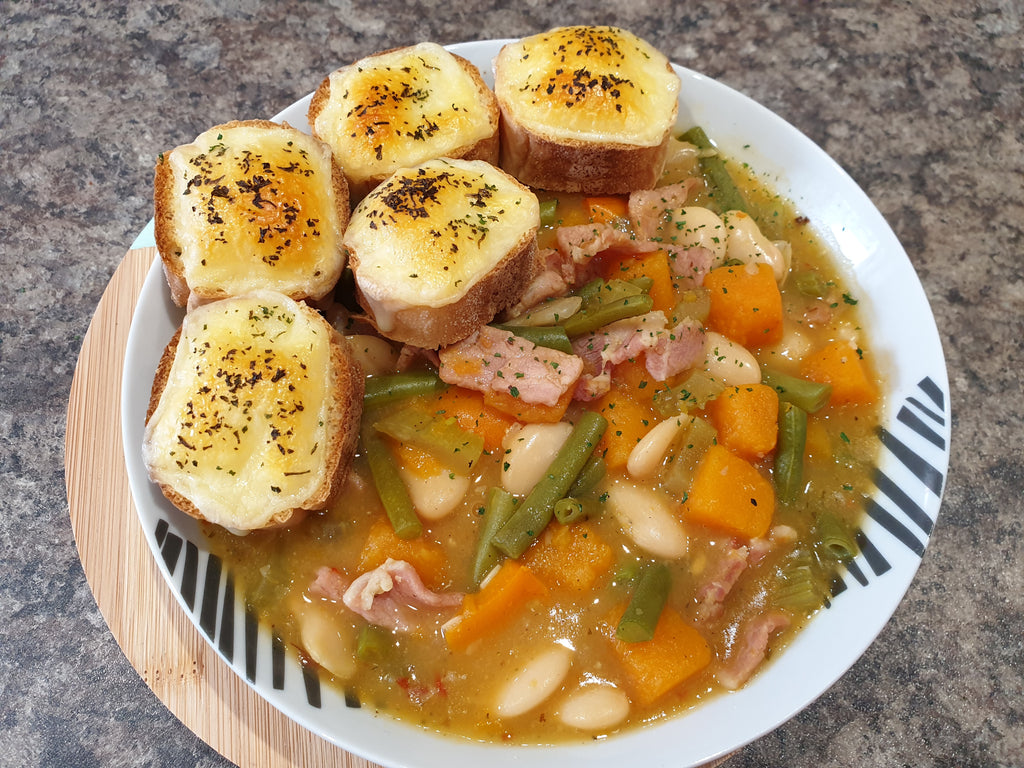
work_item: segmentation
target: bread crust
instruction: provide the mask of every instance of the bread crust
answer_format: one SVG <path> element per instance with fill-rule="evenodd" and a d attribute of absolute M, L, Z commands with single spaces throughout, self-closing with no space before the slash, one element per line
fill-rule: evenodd
<path fill-rule="evenodd" d="M 159 155 L 154 172 L 154 236 L 173 302 L 180 307 L 189 306 L 190 298 L 193 305 L 226 298 L 231 293 L 224 289 L 196 292 L 188 284 L 182 257 L 183 245 L 181 238 L 181 228 L 186 225 L 176 219 L 174 200 L 181 193 L 171 167 L 169 158 L 178 148 Z M 331 163 L 331 182 L 340 232 L 344 231 L 350 217 L 351 201 L 348 182 L 343 170 L 330 153 Z M 270 130 L 295 130 L 288 122 L 277 123 L 266 120 L 237 120 L 212 127 L 204 132 L 242 128 L 254 128 Z M 285 294 L 294 300 L 319 299 L 331 291 L 332 287 L 315 293 L 305 290 L 296 290 Z"/>
<path fill-rule="evenodd" d="M 497 100 L 474 64 L 464 57 L 448 52 L 476 86 L 480 97 L 480 105 L 486 113 L 492 127 L 490 135 L 471 143 L 449 148 L 441 156 L 453 159 L 474 160 L 483 160 L 496 166 L 500 161 L 500 114 Z M 330 144 L 336 139 L 321 135 L 316 131 L 316 120 L 331 101 L 331 74 L 323 79 L 313 95 L 307 113 L 308 121 L 314 136 Z M 390 176 L 393 170 L 384 170 L 360 179 L 349 174 L 347 180 L 353 205 Z M 355 66 L 372 58 L 407 50 L 414 46 L 403 46 L 383 50 L 348 66 Z"/>
<path fill-rule="evenodd" d="M 553 140 L 523 127 L 503 107 L 501 111 L 501 167 L 530 187 L 552 191 L 590 195 L 625 194 L 636 190 L 653 188 L 662 176 L 670 134 L 667 130 L 661 143 L 651 147 L 611 143 L 598 144 L 579 140 Z"/>
<path fill-rule="evenodd" d="M 457 301 L 441 307 L 415 307 L 400 310 L 393 315 L 393 327 L 383 334 L 391 339 L 422 348 L 435 349 L 461 340 L 517 302 L 535 275 L 537 246 L 536 231 L 523 234 L 518 244 L 505 255 L 488 274 L 473 286 Z M 357 299 L 366 312 L 369 320 L 375 324 L 372 305 L 357 287 Z M 350 251 L 349 257 L 354 270 L 358 269 L 359 258 L 356 252 Z"/>
<path fill-rule="evenodd" d="M 277 513 L 263 528 L 283 526 L 297 521 L 307 512 L 325 509 L 348 478 L 359 435 L 365 380 L 361 367 L 351 354 L 344 337 L 313 310 L 300 302 L 300 307 L 310 320 L 329 329 L 331 391 L 329 396 L 330 406 L 325 426 L 326 433 L 332 437 L 323 449 L 327 468 L 323 481 L 300 505 Z M 183 330 L 180 326 L 164 349 L 154 375 L 145 421 L 147 426 L 157 408 L 166 387 Z M 180 510 L 199 521 L 208 521 L 203 511 L 171 484 L 154 480 L 167 500 Z"/>

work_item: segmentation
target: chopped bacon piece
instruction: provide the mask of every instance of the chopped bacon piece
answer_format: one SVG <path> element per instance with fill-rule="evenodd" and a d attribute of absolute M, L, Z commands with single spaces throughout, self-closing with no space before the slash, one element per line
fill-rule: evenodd
<path fill-rule="evenodd" d="M 707 622 L 718 618 L 723 612 L 725 600 L 747 567 L 749 550 L 746 546 L 730 546 L 712 568 L 708 577 L 698 588 L 695 596 L 697 601 L 696 618 L 701 622 Z"/>
<path fill-rule="evenodd" d="M 648 240 L 659 239 L 665 244 L 671 243 L 671 238 L 662 236 L 665 225 L 673 223 L 674 213 L 685 206 L 693 188 L 699 182 L 695 179 L 688 179 L 682 182 L 648 190 L 636 190 L 629 195 L 628 210 L 638 237 Z"/>
<path fill-rule="evenodd" d="M 403 632 L 413 631 L 420 624 L 423 610 L 457 609 L 461 604 L 464 596 L 460 593 L 437 593 L 425 587 L 417 572 L 408 562 L 389 558 L 380 566 L 357 577 L 343 594 L 344 605 L 371 623 L 393 630 Z"/>
<path fill-rule="evenodd" d="M 577 356 L 546 348 L 536 347 L 532 342 L 489 326 L 483 326 L 480 330 L 464 340 L 441 350 L 439 375 L 443 381 L 483 392 L 491 391 L 508 393 L 529 404 L 555 405 L 563 394 L 573 388 L 583 369 L 583 361 Z"/>
<path fill-rule="evenodd" d="M 782 612 L 773 611 L 750 620 L 738 630 L 738 637 L 728 664 L 717 673 L 718 682 L 728 689 L 735 690 L 746 682 L 765 658 L 770 637 L 776 632 L 789 626 L 790 618 Z"/>
<path fill-rule="evenodd" d="M 338 602 L 342 602 L 344 594 L 349 585 L 345 577 L 336 569 L 323 565 L 317 572 L 314 580 L 309 588 L 309 594 L 314 597 L 318 597 Z"/>
<path fill-rule="evenodd" d="M 712 251 L 702 246 L 696 246 L 689 248 L 667 244 L 663 244 L 663 248 L 670 253 L 670 267 L 673 273 L 679 277 L 688 279 L 693 286 L 702 286 L 705 277 L 715 264 L 715 256 Z"/>
<path fill-rule="evenodd" d="M 577 386 L 578 399 L 585 400 L 594 387 L 591 380 L 598 379 L 613 365 L 644 355 L 644 363 L 647 370 L 655 380 L 662 381 L 695 365 L 702 359 L 704 345 L 703 330 L 699 325 L 689 320 L 685 320 L 671 329 L 667 328 L 667 321 L 663 312 L 655 311 L 636 317 L 614 322 L 595 332 L 573 340 L 573 351 L 584 361 L 583 382 Z"/>
<path fill-rule="evenodd" d="M 640 253 L 658 250 L 660 245 L 645 238 L 638 238 L 631 232 L 620 229 L 606 223 L 593 223 L 560 227 L 556 233 L 556 242 L 561 253 L 570 258 L 577 267 L 586 265 L 590 259 L 603 251 L 614 249 L 621 252 Z"/>

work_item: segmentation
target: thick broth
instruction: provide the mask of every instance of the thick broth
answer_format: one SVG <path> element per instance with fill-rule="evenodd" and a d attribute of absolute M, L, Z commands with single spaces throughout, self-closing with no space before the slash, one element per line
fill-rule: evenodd
<path fill-rule="evenodd" d="M 673 583 L 666 606 L 700 631 L 712 651 L 710 664 L 649 704 L 639 703 L 610 640 L 616 620 L 629 600 L 637 565 L 650 559 L 607 512 L 568 527 L 553 521 L 541 538 L 578 536 L 570 546 L 583 547 L 575 563 L 604 563 L 593 588 L 582 592 L 547 580 L 548 596 L 533 600 L 516 620 L 460 653 L 448 649 L 440 626 L 452 613 L 437 612 L 416 634 L 375 633 L 379 646 L 362 661 L 351 663 L 367 622 L 340 604 L 310 596 L 308 590 L 321 566 L 332 566 L 350 580 L 360 573 L 359 560 L 371 528 L 386 520 L 363 456 L 357 456 L 351 478 L 330 509 L 286 530 L 256 532 L 240 538 L 220 529 L 208 530 L 211 549 L 224 558 L 252 607 L 312 664 L 303 647 L 302 624 L 314 613 L 336 633 L 337 683 L 363 706 L 427 728 L 475 739 L 531 743 L 548 743 L 595 737 L 679 714 L 722 690 L 715 675 L 732 658 L 741 628 L 752 618 L 781 608 L 793 621 L 770 642 L 769 655 L 778 652 L 828 598 L 829 580 L 839 561 L 821 547 L 817 522 L 823 511 L 832 514 L 848 532 L 856 530 L 870 486 L 870 467 L 876 452 L 875 432 L 882 407 L 877 404 L 829 406 L 810 416 L 803 493 L 795 502 L 777 504 L 772 525 L 792 528 L 796 541 L 773 546 L 763 559 L 747 568 L 725 600 L 721 616 L 701 621 L 695 617 L 696 590 L 737 539 L 695 524 L 686 524 L 690 544 L 687 556 L 669 563 Z M 791 270 L 782 292 L 788 331 L 781 345 L 754 352 L 760 363 L 789 374 L 798 373 L 802 350 L 819 348 L 830 341 L 855 339 L 861 349 L 867 348 L 854 293 L 806 220 L 755 176 L 733 167 L 733 174 L 765 236 L 790 243 L 792 250 Z M 472 593 L 471 562 L 488 488 L 500 484 L 501 451 L 480 460 L 465 499 L 452 514 L 424 526 L 423 537 L 445 554 L 435 588 Z M 494 710 L 495 693 L 525 659 L 557 642 L 574 649 L 573 664 L 559 692 L 522 716 L 501 720 Z M 626 692 L 631 700 L 628 717 L 608 728 L 580 729 L 564 725 L 556 714 L 567 691 L 603 682 Z M 814 601 L 787 604 L 780 589 L 795 562 L 808 563 L 816 588 Z M 559 200 L 558 218 L 562 224 L 588 220 L 580 197 L 565 196 Z M 670 170 L 669 181 L 701 174 L 694 153 L 682 149 Z M 715 206 L 700 184 L 688 204 Z M 772 477 L 772 456 L 755 463 L 763 477 Z M 541 246 L 553 242 L 553 224 L 540 233 Z M 587 404 L 573 403 L 565 418 L 571 420 Z M 799 285 L 816 284 L 820 297 L 799 289 Z M 660 491 L 664 481 L 657 476 L 647 484 Z M 603 485 L 591 494 L 600 506 Z M 625 472 L 614 470 L 603 483 Z"/>

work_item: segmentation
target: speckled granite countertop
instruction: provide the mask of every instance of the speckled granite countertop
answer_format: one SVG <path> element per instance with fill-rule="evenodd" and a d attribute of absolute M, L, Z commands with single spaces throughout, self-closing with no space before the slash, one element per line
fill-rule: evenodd
<path fill-rule="evenodd" d="M 538 2 L 383 3 L 349 0 L 322 2 L 86 3 L 1 1 L 0 6 L 0 367 L 0 465 L 5 487 L 0 504 L 0 764 L 24 766 L 218 766 L 225 762 L 169 714 L 124 658 L 97 610 L 82 571 L 70 528 L 62 468 L 65 410 L 79 346 L 108 279 L 150 214 L 151 167 L 157 153 L 227 119 L 270 116 L 310 90 L 334 67 L 376 50 L 426 39 L 443 43 L 528 34 L 568 22 L 615 23 L 646 37 L 673 59 L 743 91 L 794 124 L 832 155 L 865 189 L 904 243 L 934 309 L 948 361 L 953 413 L 952 458 L 942 513 L 917 578 L 887 628 L 846 676 L 807 710 L 731 758 L 727 766 L 1024 766 L 1024 450 L 1024 389 L 1016 366 L 1024 364 L 1024 43 L 1024 7 L 1019 0 L 888 2 L 657 3 L 650 0 Z"/>

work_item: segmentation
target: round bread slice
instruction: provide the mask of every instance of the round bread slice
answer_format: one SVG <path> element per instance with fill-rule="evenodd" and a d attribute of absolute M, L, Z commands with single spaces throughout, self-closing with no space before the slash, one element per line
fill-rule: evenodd
<path fill-rule="evenodd" d="M 371 192 L 354 210 L 344 241 L 355 280 L 358 300 L 383 336 L 419 347 L 436 348 L 464 338 L 517 301 L 533 277 L 539 225 L 539 203 L 535 194 L 504 171 L 484 161 L 441 159 L 398 171 Z"/>
<path fill-rule="evenodd" d="M 333 289 L 345 264 L 341 240 L 350 212 L 348 184 L 328 145 L 285 124 L 256 120 L 232 122 L 206 130 L 193 142 L 161 155 L 154 170 L 155 238 L 174 302 L 180 306 L 210 301 L 259 289 L 277 291 L 297 300 L 319 300 Z"/>
<path fill-rule="evenodd" d="M 612 27 L 575 26 L 558 28 L 505 45 L 495 60 L 495 91 L 501 113 L 501 166 L 521 181 L 535 188 L 571 193 L 596 194 L 620 194 L 653 187 L 662 175 L 670 133 L 676 121 L 680 81 L 667 58 L 645 41 L 624 30 Z"/>
<path fill-rule="evenodd" d="M 389 50 L 365 58 L 331 73 L 315 91 L 307 114 L 314 134 L 328 143 L 347 174 L 353 199 L 361 199 L 367 192 L 397 170 L 440 157 L 498 162 L 499 122 L 497 101 L 474 64 L 434 43 L 428 42 Z"/>
<path fill-rule="evenodd" d="M 154 379 L 143 441 L 143 458 L 150 477 L 175 506 L 192 516 L 239 532 L 286 524 L 299 511 L 324 509 L 347 476 L 358 437 L 364 385 L 362 371 L 350 355 L 345 339 L 314 310 L 279 293 L 259 291 L 199 306 L 185 316 L 182 325 L 164 351 Z"/>

